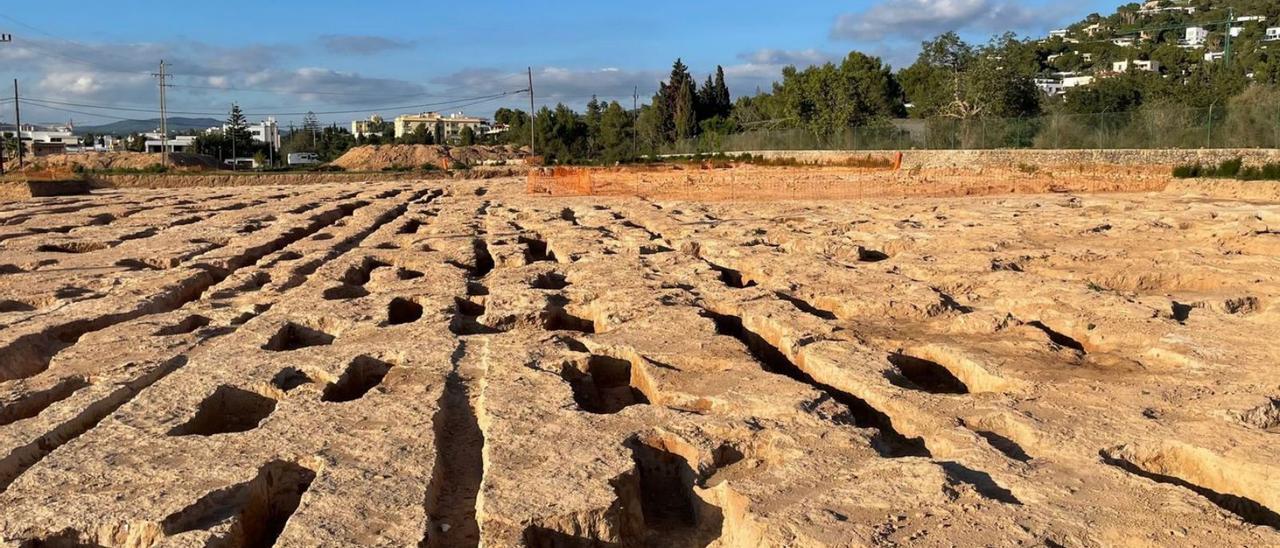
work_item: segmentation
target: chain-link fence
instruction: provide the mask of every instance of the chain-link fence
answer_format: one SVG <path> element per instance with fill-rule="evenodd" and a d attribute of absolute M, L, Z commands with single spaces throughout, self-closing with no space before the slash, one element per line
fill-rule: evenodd
<path fill-rule="evenodd" d="M 799 127 L 748 131 L 726 135 L 706 134 L 668 146 L 662 152 L 677 154 L 770 150 L 869 150 L 1038 148 L 1043 149 L 1189 149 L 1212 148 L 1280 148 L 1280 103 L 1219 105 L 1201 109 L 1143 109 L 1135 111 L 1088 114 L 1055 114 L 1025 118 L 982 118 L 960 119 L 943 117 L 924 119 L 885 120 L 832 133 L 819 132 Z"/>

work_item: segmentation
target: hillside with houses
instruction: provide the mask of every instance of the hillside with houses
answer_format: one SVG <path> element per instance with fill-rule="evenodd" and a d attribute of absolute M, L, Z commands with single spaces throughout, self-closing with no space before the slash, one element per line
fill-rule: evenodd
<path fill-rule="evenodd" d="M 1175 78 L 1186 77 L 1210 64 L 1232 65 L 1247 78 L 1271 83 L 1280 78 L 1280 2 L 1264 0 L 1153 0 L 1141 4 L 1133 3 L 1122 6 L 1110 15 L 1093 14 L 1070 26 L 1052 31 L 1040 44 L 1045 54 L 1036 86 L 1052 97 L 1062 95 L 1069 89 L 1093 83 L 1098 78 L 1131 70 L 1149 72 Z"/>

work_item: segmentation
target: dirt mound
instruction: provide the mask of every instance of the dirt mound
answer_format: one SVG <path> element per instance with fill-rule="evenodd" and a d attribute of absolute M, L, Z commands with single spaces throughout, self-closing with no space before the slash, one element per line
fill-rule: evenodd
<path fill-rule="evenodd" d="M 371 145 L 353 148 L 332 163 L 347 170 L 358 171 L 379 171 L 391 169 L 420 168 L 426 165 L 431 165 L 441 169 L 452 169 L 461 164 L 469 166 L 490 165 L 523 158 L 528 155 L 528 150 L 509 146 L 484 146 L 450 147 L 438 145 Z"/>
<path fill-rule="evenodd" d="M 133 152 L 108 152 L 102 153 L 61 154 L 36 158 L 23 170 L 28 172 L 49 171 L 69 172 L 78 169 L 93 171 L 126 170 L 140 170 L 162 164 L 162 158 L 160 154 Z M 217 162 L 215 158 L 205 155 L 186 153 L 170 153 L 169 162 L 173 169 L 184 171 L 199 171 L 217 169 Z"/>

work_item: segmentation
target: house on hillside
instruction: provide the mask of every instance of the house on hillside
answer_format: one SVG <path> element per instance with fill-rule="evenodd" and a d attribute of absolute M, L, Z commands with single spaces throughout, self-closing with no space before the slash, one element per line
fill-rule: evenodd
<path fill-rule="evenodd" d="M 1073 88 L 1092 84 L 1095 80 L 1094 76 L 1083 75 L 1079 76 L 1072 76 L 1064 77 L 1062 81 L 1062 87 L 1064 91 Z"/>
<path fill-rule="evenodd" d="M 1050 97 L 1055 97 L 1064 93 L 1065 89 L 1061 80 L 1049 78 L 1038 78 L 1034 80 L 1034 82 L 1037 88 Z"/>
<path fill-rule="evenodd" d="M 1129 71 L 1131 69 L 1140 71 L 1155 72 L 1159 72 L 1161 66 L 1157 61 L 1147 60 L 1127 60 L 1112 63 L 1112 72 L 1121 73 Z"/>
<path fill-rule="evenodd" d="M 1208 30 L 1202 27 L 1187 27 L 1185 37 L 1181 45 L 1189 47 L 1202 47 L 1206 42 L 1209 34 Z"/>
<path fill-rule="evenodd" d="M 1265 32 L 1265 41 L 1276 41 L 1280 40 L 1280 27 L 1268 27 Z"/>

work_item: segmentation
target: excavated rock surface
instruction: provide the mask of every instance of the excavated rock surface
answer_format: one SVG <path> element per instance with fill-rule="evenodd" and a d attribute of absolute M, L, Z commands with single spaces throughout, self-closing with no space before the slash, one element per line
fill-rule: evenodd
<path fill-rule="evenodd" d="M 417 169 L 427 165 L 442 169 L 452 169 L 461 164 L 472 166 L 516 161 L 528 156 L 528 148 L 521 149 L 511 146 L 475 146 L 453 147 L 437 145 L 367 145 L 353 148 L 331 163 L 350 171 L 379 171 L 387 169 Z"/>
<path fill-rule="evenodd" d="M 69 172 L 78 167 L 92 171 L 102 171 L 128 169 L 143 169 L 156 166 L 161 164 L 161 156 L 157 154 L 150 154 L 138 152 L 105 152 L 101 153 L 61 154 L 33 158 L 24 170 L 28 172 L 40 172 L 44 171 Z M 217 169 L 217 158 L 205 155 L 189 153 L 170 153 L 169 157 L 170 167 L 180 171 L 199 171 Z"/>
<path fill-rule="evenodd" d="M 1280 206 L 1158 194 L 866 200 L 858 202 L 702 203 L 620 198 L 529 198 L 517 179 L 111 192 L 0 205 L 0 539 L 5 545 L 184 546 L 961 546 L 1280 545 L 1279 346 Z"/>

